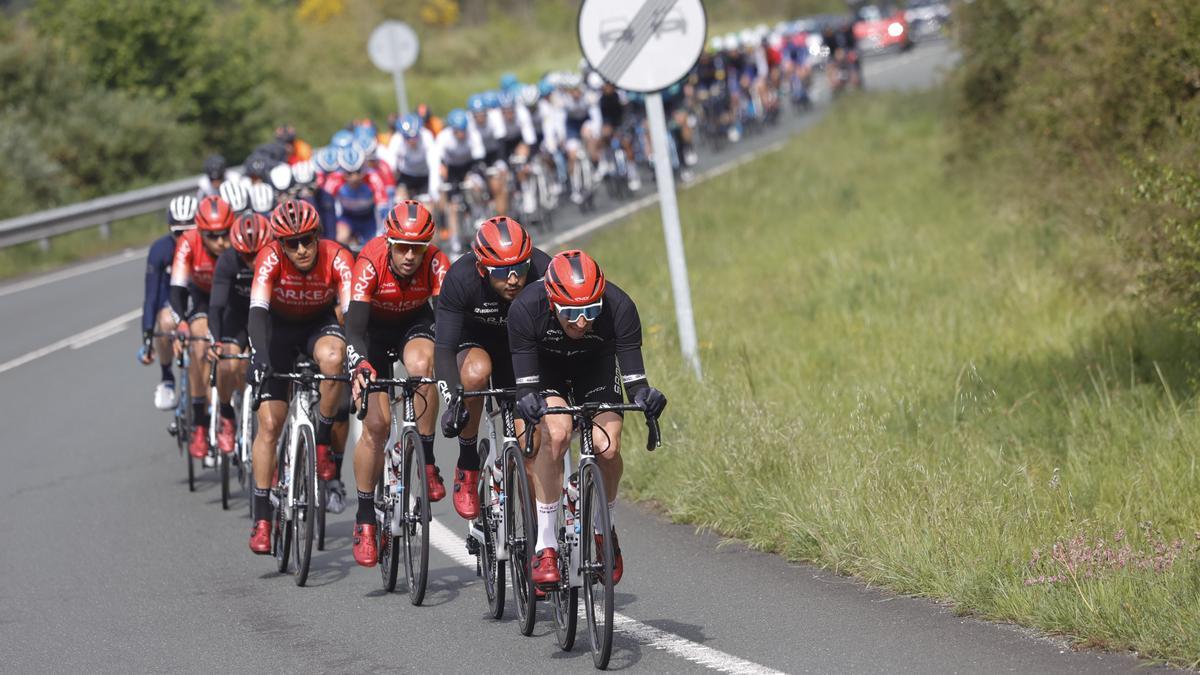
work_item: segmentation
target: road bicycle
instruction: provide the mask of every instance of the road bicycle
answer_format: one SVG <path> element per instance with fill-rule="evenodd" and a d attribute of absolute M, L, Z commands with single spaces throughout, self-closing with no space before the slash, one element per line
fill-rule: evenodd
<path fill-rule="evenodd" d="M 292 382 L 288 416 L 276 447 L 277 459 L 276 482 L 272 490 L 273 515 L 272 524 L 272 551 L 280 574 L 288 571 L 293 545 L 296 558 L 295 581 L 298 586 L 304 586 L 309 575 L 312 549 L 320 513 L 325 507 L 324 481 L 318 480 L 315 435 L 316 408 L 320 400 L 319 383 L 327 381 L 349 382 L 350 375 L 326 375 L 319 373 L 316 364 L 307 358 L 302 358 L 294 366 L 294 373 L 268 373 L 266 379 L 286 380 Z M 261 401 L 261 385 L 254 393 L 253 409 L 257 410 Z"/>
<path fill-rule="evenodd" d="M 580 438 L 578 472 L 571 473 L 569 452 L 564 455 L 564 488 L 558 512 L 558 542 L 560 582 L 555 586 L 545 589 L 554 613 L 558 643 L 563 650 L 570 650 L 574 644 L 578 614 L 579 593 L 582 588 L 584 611 L 594 666 L 605 670 L 611 655 L 613 624 L 613 593 L 614 535 L 602 473 L 595 457 L 592 428 L 598 428 L 592 420 L 603 412 L 642 411 L 637 404 L 609 404 L 590 402 L 581 405 L 548 407 L 544 415 L 560 414 L 572 416 Z M 647 416 L 648 435 L 646 449 L 653 450 L 662 444 L 657 419 Z M 524 445 L 530 447 L 535 427 L 528 425 Z"/>
<path fill-rule="evenodd" d="M 241 398 L 237 419 L 237 431 L 235 437 L 235 446 L 232 452 L 228 454 L 219 451 L 217 438 L 220 421 L 219 412 L 219 397 L 217 387 L 218 362 L 214 362 L 210 368 L 209 389 L 209 458 L 205 462 L 205 466 L 211 465 L 218 472 L 221 485 L 221 501 L 223 510 L 229 510 L 230 486 L 230 464 L 237 466 L 239 484 L 244 491 L 245 485 L 247 466 L 243 463 L 251 453 L 253 415 L 249 414 L 250 399 L 244 392 Z M 250 360 L 249 354 L 222 354 L 216 357 L 220 360 Z"/>
<path fill-rule="evenodd" d="M 465 392 L 460 384 L 457 392 L 460 400 L 480 397 L 485 399 L 479 436 L 480 454 L 483 459 L 479 489 L 480 515 L 468 527 L 467 550 L 477 557 L 477 572 L 483 580 L 490 616 L 496 619 L 503 617 L 505 602 L 505 562 L 507 562 L 520 633 L 527 636 L 533 633 L 536 615 L 536 597 L 532 577 L 532 546 L 536 539 L 532 494 L 525 465 L 526 454 L 517 445 L 514 408 L 515 388 L 500 388 Z"/>
<path fill-rule="evenodd" d="M 189 446 L 195 427 L 195 423 L 190 390 L 190 356 L 188 347 L 191 342 L 207 341 L 206 338 L 189 336 L 172 331 L 168 333 L 154 333 L 154 337 L 168 337 L 181 343 L 183 348 L 174 360 L 176 368 L 180 371 L 177 388 L 177 401 L 172 420 L 167 429 L 168 433 L 175 437 L 179 451 L 187 463 L 189 492 L 195 492 L 195 461 L 189 451 Z"/>
<path fill-rule="evenodd" d="M 428 378 L 411 377 L 402 379 L 376 379 L 368 386 L 368 393 L 386 392 L 391 406 L 391 433 L 385 451 L 383 474 L 376 484 L 375 505 L 380 570 L 385 591 L 394 591 L 397 581 L 400 557 L 404 560 L 410 603 L 420 605 L 423 601 L 427 585 L 431 507 L 425 458 L 416 424 L 415 398 L 421 395 L 418 388 L 436 381 Z M 366 418 L 369 395 L 364 395 L 357 414 L 359 420 Z"/>

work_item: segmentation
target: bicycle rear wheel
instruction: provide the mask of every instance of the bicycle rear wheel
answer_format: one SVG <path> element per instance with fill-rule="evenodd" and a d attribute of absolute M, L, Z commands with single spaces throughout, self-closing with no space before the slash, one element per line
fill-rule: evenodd
<path fill-rule="evenodd" d="M 272 490 L 275 496 L 274 515 L 272 521 L 272 546 L 279 573 L 288 573 L 292 540 L 292 528 L 291 521 L 285 517 L 286 486 L 290 480 L 291 468 L 287 450 L 288 442 L 288 434 L 286 430 L 281 436 L 276 448 L 277 458 L 276 485 Z M 251 500 L 251 511 L 253 508 Z"/>
<path fill-rule="evenodd" d="M 328 481 L 317 478 L 316 481 L 314 495 L 316 498 L 316 533 L 317 547 L 318 551 L 325 551 L 326 518 L 327 512 L 326 506 L 328 502 Z"/>
<path fill-rule="evenodd" d="M 536 618 L 536 598 L 531 574 L 532 548 L 535 542 L 532 497 L 522 454 L 514 443 L 504 448 L 505 501 L 504 506 L 511 581 L 520 632 L 527 636 L 532 634 Z"/>
<path fill-rule="evenodd" d="M 292 509 L 293 516 L 296 560 L 295 581 L 298 586 L 305 586 L 310 568 L 318 501 L 315 470 L 315 446 L 311 428 L 303 427 L 297 440 L 296 462 L 292 474 L 294 499 Z"/>
<path fill-rule="evenodd" d="M 223 452 L 218 449 L 217 454 L 217 459 L 221 484 L 221 502 L 223 510 L 229 510 L 230 484 L 230 455 Z"/>
<path fill-rule="evenodd" d="M 403 455 L 403 496 L 401 502 L 403 508 L 405 565 L 410 601 L 413 605 L 421 605 L 426 591 L 429 550 L 430 511 L 428 497 L 428 486 L 423 453 L 419 444 L 416 432 L 411 428 L 402 433 L 401 444 Z"/>
<path fill-rule="evenodd" d="M 550 594 L 549 598 L 553 608 L 556 628 L 556 635 L 560 648 L 565 651 L 569 651 L 573 648 L 577 631 L 578 609 L 578 587 L 571 586 L 571 568 L 578 563 L 572 557 L 572 546 L 571 539 L 574 533 L 575 524 L 571 522 L 568 532 L 565 516 L 567 506 L 564 502 L 558 511 L 558 525 L 556 529 L 558 533 L 559 569 L 561 578 L 560 588 Z"/>
<path fill-rule="evenodd" d="M 580 531 L 583 580 L 583 598 L 593 659 L 595 667 L 602 670 L 606 668 L 611 655 L 613 624 L 613 580 L 612 576 L 613 554 L 610 519 L 607 507 L 608 502 L 601 474 L 595 463 L 587 463 L 580 469 Z M 594 530 L 605 533 L 597 548 Z"/>
<path fill-rule="evenodd" d="M 376 487 L 375 498 L 375 508 L 377 523 L 377 536 L 378 558 L 384 590 L 389 593 L 395 590 L 398 574 L 400 556 L 401 538 L 393 533 L 391 528 L 395 510 L 395 502 L 386 495 L 387 473 L 391 471 L 390 460 L 385 459 L 384 471 L 385 475 L 381 477 Z"/>
<path fill-rule="evenodd" d="M 503 617 L 505 601 L 505 567 L 496 557 L 497 547 L 497 522 L 499 514 L 493 510 L 492 487 L 493 480 L 491 463 L 485 460 L 485 465 L 480 473 L 479 486 L 479 497 L 480 511 L 479 528 L 483 532 L 484 540 L 478 547 L 478 561 L 488 604 L 489 616 L 495 619 Z M 480 455 L 487 458 L 490 451 L 490 440 L 485 439 L 480 442 Z"/>

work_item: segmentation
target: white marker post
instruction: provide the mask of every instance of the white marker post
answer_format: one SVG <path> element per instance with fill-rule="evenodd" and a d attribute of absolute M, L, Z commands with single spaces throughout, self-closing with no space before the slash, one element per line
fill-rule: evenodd
<path fill-rule="evenodd" d="M 409 109 L 407 99 L 404 72 L 414 64 L 419 52 L 419 41 L 414 31 L 405 23 L 394 21 L 385 21 L 373 30 L 368 42 L 368 54 L 375 66 L 384 71 L 392 73 L 396 92 L 398 111 L 401 116 L 407 114 Z"/>
<path fill-rule="evenodd" d="M 699 379 L 702 375 L 674 179 L 664 108 L 660 92 L 685 77 L 698 60 L 706 42 L 706 14 L 701 0 L 584 0 L 580 9 L 578 25 L 580 46 L 586 60 L 607 81 L 626 91 L 646 93 L 646 108 L 654 154 L 654 161 L 682 354 Z"/>

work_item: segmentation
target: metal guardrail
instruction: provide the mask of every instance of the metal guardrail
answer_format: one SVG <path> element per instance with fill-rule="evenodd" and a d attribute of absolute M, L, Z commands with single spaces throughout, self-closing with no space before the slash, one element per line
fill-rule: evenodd
<path fill-rule="evenodd" d="M 42 242 L 42 249 L 48 249 L 50 237 L 93 227 L 100 227 L 101 236 L 108 237 L 111 222 L 148 214 L 159 213 L 165 214 L 165 210 L 172 198 L 179 195 L 196 192 L 200 178 L 199 174 L 192 177 L 98 198 L 66 206 L 16 217 L 0 221 L 0 248 L 36 241 Z"/>

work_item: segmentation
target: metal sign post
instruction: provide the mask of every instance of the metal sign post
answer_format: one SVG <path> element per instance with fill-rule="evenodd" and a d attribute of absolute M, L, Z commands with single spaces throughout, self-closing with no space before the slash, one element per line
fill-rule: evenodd
<path fill-rule="evenodd" d="M 368 41 L 368 53 L 375 66 L 384 71 L 392 73 L 396 92 L 398 110 L 401 115 L 407 114 L 409 109 L 403 72 L 414 64 L 419 52 L 419 41 L 414 31 L 405 23 L 394 21 L 385 21 L 374 29 Z"/>
<path fill-rule="evenodd" d="M 586 60 L 606 80 L 621 89 L 648 94 L 645 100 L 653 151 L 656 175 L 681 348 L 684 357 L 699 379 L 702 375 L 684 248 L 675 190 L 673 167 L 661 91 L 680 81 L 694 66 L 706 43 L 706 14 L 701 0 L 584 0 L 580 9 L 578 26 L 580 46 Z"/>

